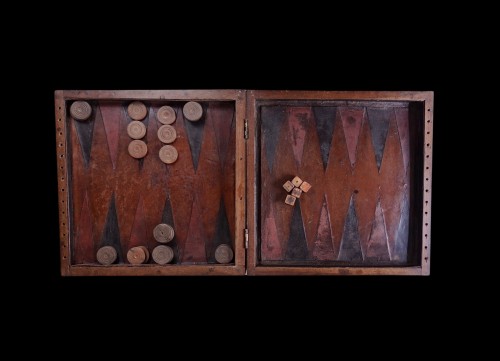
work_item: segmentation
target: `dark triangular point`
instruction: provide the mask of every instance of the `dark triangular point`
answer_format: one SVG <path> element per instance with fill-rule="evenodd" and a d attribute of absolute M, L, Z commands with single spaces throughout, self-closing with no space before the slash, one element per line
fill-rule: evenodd
<path fill-rule="evenodd" d="M 336 118 L 337 107 L 325 106 L 315 106 L 313 110 L 316 122 L 316 126 L 319 139 L 320 143 L 320 150 L 322 158 L 324 169 L 326 169 L 328 162 L 332 139 L 335 126 Z"/>
<path fill-rule="evenodd" d="M 215 250 L 218 246 L 222 244 L 226 244 L 232 247 L 232 242 L 229 225 L 224 203 L 221 197 L 220 207 L 217 218 L 216 229 L 212 243 L 212 250 L 208 250 L 209 252 L 207 258 L 209 263 L 216 263 L 215 256 Z"/>
<path fill-rule="evenodd" d="M 170 200 L 169 195 L 167 195 L 162 215 L 161 223 L 167 224 L 173 227 L 174 231 L 174 235 L 176 230 L 173 217 L 172 208 Z M 174 258 L 171 263 L 176 263 L 179 259 L 179 253 L 178 246 L 175 235 L 173 239 L 173 240 L 168 243 L 167 246 L 169 246 L 173 249 L 174 253 Z"/>
<path fill-rule="evenodd" d="M 377 166 L 380 172 L 380 168 L 382 160 L 387 136 L 389 127 L 390 119 L 393 113 L 393 109 L 388 109 L 368 108 L 368 116 L 372 138 L 372 143 L 374 148 Z"/>
<path fill-rule="evenodd" d="M 360 244 L 360 240 L 358 226 L 358 221 L 355 209 L 354 202 L 354 196 L 351 196 L 348 212 L 344 226 L 344 230 L 341 242 L 340 250 L 338 259 L 341 261 L 363 261 L 363 259 Z"/>
<path fill-rule="evenodd" d="M 90 118 L 86 120 L 82 121 L 72 119 L 75 125 L 75 126 L 83 157 L 86 169 L 89 165 L 91 152 L 93 133 L 96 114 L 99 108 L 93 105 L 92 106 L 92 114 Z"/>
<path fill-rule="evenodd" d="M 118 257 L 118 261 L 121 262 L 124 260 L 121 247 L 119 227 L 118 223 L 118 219 L 116 209 L 115 195 L 113 194 L 109 206 L 105 224 L 101 239 L 101 247 L 106 246 L 112 246 L 116 249 Z"/>
<path fill-rule="evenodd" d="M 297 199 L 293 211 L 291 223 L 290 228 L 290 232 L 285 258 L 287 260 L 308 260 L 308 251 L 303 222 L 301 214 L 300 199 Z"/>
<path fill-rule="evenodd" d="M 202 104 L 203 108 L 203 117 L 199 120 L 194 122 L 184 119 L 184 123 L 188 140 L 190 147 L 193 164 L 194 169 L 196 173 L 198 165 L 199 158 L 201 150 L 203 138 L 203 134 L 205 123 L 205 115 L 207 111 L 207 107 Z M 177 112 L 177 116 L 179 117 L 182 111 L 182 110 Z"/>
<path fill-rule="evenodd" d="M 279 137 L 280 130 L 286 115 L 284 106 L 263 106 L 261 109 L 261 121 L 262 141 L 265 147 L 266 156 L 270 172 L 272 171 L 274 159 Z"/>

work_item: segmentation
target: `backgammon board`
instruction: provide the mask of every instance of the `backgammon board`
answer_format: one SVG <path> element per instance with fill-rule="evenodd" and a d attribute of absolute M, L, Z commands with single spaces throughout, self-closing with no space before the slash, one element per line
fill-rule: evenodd
<path fill-rule="evenodd" d="M 63 275 L 354 275 L 362 274 L 428 275 L 430 271 L 430 223 L 432 154 L 433 92 L 341 92 L 218 90 L 135 90 L 131 91 L 57 91 L 55 95 L 60 219 L 61 269 Z"/>

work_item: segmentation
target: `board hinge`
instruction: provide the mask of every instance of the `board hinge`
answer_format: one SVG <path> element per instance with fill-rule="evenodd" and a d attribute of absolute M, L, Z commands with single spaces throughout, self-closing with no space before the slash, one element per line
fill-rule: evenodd
<path fill-rule="evenodd" d="M 244 235 L 245 249 L 248 249 L 249 243 L 249 236 L 248 238 L 249 233 L 247 228 L 245 228 L 244 231 Z"/>
<path fill-rule="evenodd" d="M 248 121 L 246 118 L 244 121 L 244 139 L 248 139 Z"/>

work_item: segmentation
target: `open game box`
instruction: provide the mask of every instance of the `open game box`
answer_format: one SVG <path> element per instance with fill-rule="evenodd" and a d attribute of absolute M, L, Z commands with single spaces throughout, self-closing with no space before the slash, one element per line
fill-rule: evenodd
<path fill-rule="evenodd" d="M 433 92 L 199 90 L 61 91 L 55 93 L 58 168 L 61 269 L 63 275 L 109 276 L 116 275 L 428 275 L 430 271 L 430 239 L 433 102 Z"/>

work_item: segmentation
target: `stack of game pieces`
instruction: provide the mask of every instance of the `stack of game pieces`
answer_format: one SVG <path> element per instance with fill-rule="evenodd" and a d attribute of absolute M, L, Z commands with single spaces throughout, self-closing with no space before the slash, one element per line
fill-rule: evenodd
<path fill-rule="evenodd" d="M 146 156 L 147 152 L 147 145 L 144 141 L 140 140 L 146 135 L 146 128 L 142 121 L 147 115 L 147 109 L 143 102 L 137 101 L 132 101 L 128 106 L 127 110 L 128 114 L 132 120 L 127 127 L 127 132 L 129 137 L 133 139 L 129 144 L 128 149 L 129 154 L 134 158 L 140 159 Z"/>
<path fill-rule="evenodd" d="M 163 143 L 167 144 L 162 147 L 159 152 L 159 156 L 161 161 L 167 164 L 171 164 L 175 162 L 178 157 L 178 153 L 175 147 L 169 144 L 174 142 L 177 138 L 177 134 L 175 128 L 171 124 L 175 123 L 176 117 L 176 112 L 172 107 L 168 106 L 163 106 L 158 110 L 157 114 L 157 118 L 159 122 L 163 124 L 158 130 L 158 139 Z"/>
<path fill-rule="evenodd" d="M 171 262 L 174 257 L 174 252 L 172 248 L 168 246 L 164 245 L 160 245 L 155 247 L 152 254 L 153 261 L 160 265 L 164 265 Z M 161 223 L 156 226 L 153 231 L 153 235 L 157 242 L 162 243 L 167 243 L 173 240 L 175 233 L 173 227 L 165 223 Z"/>

